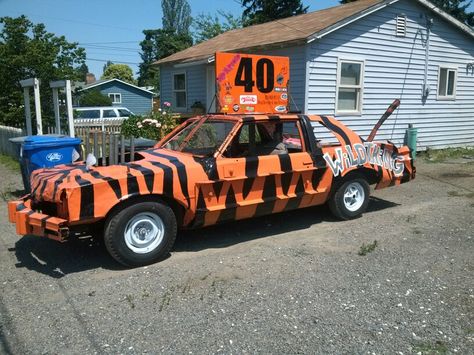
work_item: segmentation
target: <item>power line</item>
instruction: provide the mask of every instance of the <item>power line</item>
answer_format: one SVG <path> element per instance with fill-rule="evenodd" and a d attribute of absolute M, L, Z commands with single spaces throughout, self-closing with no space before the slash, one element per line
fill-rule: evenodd
<path fill-rule="evenodd" d="M 114 62 L 114 64 L 124 64 L 139 65 L 140 63 L 133 62 L 121 61 L 117 61 L 115 60 L 113 61 L 109 59 L 104 59 L 90 58 L 85 59 L 88 61 L 109 62 Z"/>
<path fill-rule="evenodd" d="M 138 43 L 141 41 L 137 40 L 135 41 L 119 41 L 101 42 L 89 42 L 79 43 L 79 45 L 93 45 L 110 44 L 114 44 L 131 43 Z"/>

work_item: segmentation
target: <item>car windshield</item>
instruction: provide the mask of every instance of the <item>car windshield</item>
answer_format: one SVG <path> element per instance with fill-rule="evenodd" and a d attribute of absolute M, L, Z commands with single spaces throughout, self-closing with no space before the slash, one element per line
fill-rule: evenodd
<path fill-rule="evenodd" d="M 192 123 L 183 129 L 170 139 L 163 147 L 164 148 L 176 151 L 187 152 L 199 156 L 212 156 L 222 144 L 234 126 L 234 122 L 214 120 L 207 118 L 203 118 Z"/>

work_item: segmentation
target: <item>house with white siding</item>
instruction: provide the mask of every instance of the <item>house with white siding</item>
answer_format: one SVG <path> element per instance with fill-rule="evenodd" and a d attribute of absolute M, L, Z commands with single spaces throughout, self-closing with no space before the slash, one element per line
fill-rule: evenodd
<path fill-rule="evenodd" d="M 149 114 L 152 110 L 154 93 L 151 91 L 115 78 L 113 79 L 104 79 L 93 82 L 80 87 L 76 85 L 77 89 L 77 95 L 76 100 L 78 103 L 78 107 L 80 107 L 80 94 L 90 90 L 97 90 L 111 99 L 113 106 L 126 107 L 135 114 L 140 115 Z"/>
<path fill-rule="evenodd" d="M 214 111 L 215 79 L 214 55 L 216 51 L 286 56 L 290 57 L 290 81 L 291 109 L 309 114 L 334 115 L 365 138 L 392 101 L 397 98 L 401 100 L 401 106 L 382 127 L 376 138 L 401 143 L 409 123 L 418 129 L 418 149 L 474 145 L 474 31 L 426 0 L 360 0 L 351 3 L 263 24 L 230 31 L 156 62 L 161 71 L 160 86 L 162 100 L 171 102 L 177 112 L 188 113 L 195 102 L 200 102 L 210 112 Z M 315 134 L 324 136 L 324 132 L 318 132 L 315 126 Z"/>

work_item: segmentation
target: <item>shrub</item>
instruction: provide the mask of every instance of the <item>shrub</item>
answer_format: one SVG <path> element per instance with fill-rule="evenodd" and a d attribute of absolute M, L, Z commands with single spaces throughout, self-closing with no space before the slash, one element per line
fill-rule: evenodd
<path fill-rule="evenodd" d="M 173 114 L 171 106 L 168 102 L 164 102 L 165 109 L 159 109 L 158 112 L 153 113 L 148 116 L 132 116 L 128 119 L 123 121 L 121 128 L 121 133 L 126 137 L 133 137 L 137 138 L 139 137 L 157 140 L 157 141 L 161 139 L 173 130 L 178 124 L 177 120 Z"/>
<path fill-rule="evenodd" d="M 98 90 L 90 90 L 80 96 L 79 100 L 82 107 L 97 106 L 112 106 L 112 101 L 108 96 L 104 95 Z"/>

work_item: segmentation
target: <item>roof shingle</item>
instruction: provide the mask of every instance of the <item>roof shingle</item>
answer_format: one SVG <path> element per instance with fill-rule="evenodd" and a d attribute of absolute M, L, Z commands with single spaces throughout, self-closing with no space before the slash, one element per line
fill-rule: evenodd
<path fill-rule="evenodd" d="M 209 58 L 217 51 L 230 52 L 258 47 L 275 46 L 291 43 L 297 43 L 306 40 L 311 36 L 346 19 L 385 1 L 383 0 L 360 0 L 351 3 L 296 16 L 234 30 L 226 32 L 207 41 L 203 42 L 155 62 L 154 64 L 162 64 L 174 62 L 190 62 Z"/>

